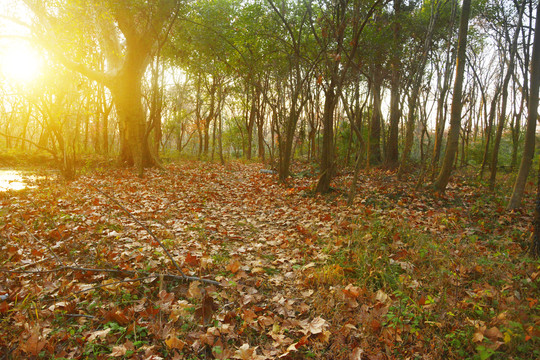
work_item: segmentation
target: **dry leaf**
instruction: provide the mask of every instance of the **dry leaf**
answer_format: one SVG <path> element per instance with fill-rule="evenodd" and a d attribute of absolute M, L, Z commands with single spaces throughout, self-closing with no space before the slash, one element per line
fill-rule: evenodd
<path fill-rule="evenodd" d="M 353 299 L 357 299 L 359 297 L 360 293 L 360 288 L 352 285 L 353 284 L 348 284 L 345 289 L 342 290 L 344 294 L 348 297 Z"/>
<path fill-rule="evenodd" d="M 226 267 L 227 270 L 234 274 L 237 273 L 241 265 L 239 261 L 237 259 L 236 261 L 229 263 Z"/>
<path fill-rule="evenodd" d="M 316 317 L 318 318 L 313 319 L 310 323 L 307 330 L 312 334 L 318 334 L 322 332 L 324 328 L 328 326 L 326 322 L 327 321 L 320 317 Z"/>
<path fill-rule="evenodd" d="M 191 266 L 198 266 L 200 262 L 199 258 L 195 256 L 193 256 L 189 251 L 187 255 L 186 254 L 185 263 L 186 263 Z"/>
<path fill-rule="evenodd" d="M 491 327 L 491 328 L 487 330 L 484 332 L 484 336 L 488 338 L 493 341 L 494 341 L 497 339 L 503 339 L 504 337 L 504 336 L 500 330 L 496 327 Z"/>
<path fill-rule="evenodd" d="M 193 281 L 192 283 L 191 281 L 188 291 L 188 296 L 191 298 L 196 298 L 198 299 L 202 297 L 202 295 L 201 291 L 199 287 L 200 283 L 199 281 Z"/>
<path fill-rule="evenodd" d="M 197 308 L 195 312 L 195 316 L 200 319 L 202 324 L 208 324 L 211 322 L 214 311 L 217 310 L 217 306 L 214 302 L 212 297 L 205 291 L 201 306 Z"/>
<path fill-rule="evenodd" d="M 482 342 L 484 338 L 484 336 L 483 334 L 479 332 L 475 332 L 472 339 L 472 342 Z"/>
<path fill-rule="evenodd" d="M 376 300 L 382 303 L 385 303 L 389 298 L 389 296 L 382 290 L 378 290 L 376 294 Z"/>
<path fill-rule="evenodd" d="M 174 349 L 182 350 L 184 348 L 185 344 L 185 342 L 184 342 L 177 337 L 175 336 L 171 336 L 165 340 L 165 343 L 169 348 Z"/>
<path fill-rule="evenodd" d="M 95 340 L 97 338 L 104 339 L 111 330 L 111 328 L 107 328 L 107 329 L 95 331 L 91 333 L 91 334 L 86 340 L 86 341 L 91 342 Z"/>
<path fill-rule="evenodd" d="M 257 355 L 256 352 L 257 347 L 252 348 L 251 349 L 249 344 L 245 342 L 239 349 L 235 351 L 235 353 L 233 357 L 234 359 L 249 360 L 253 360 L 264 359 L 264 357 Z"/>
<path fill-rule="evenodd" d="M 47 341 L 43 340 L 40 341 L 39 336 L 39 331 L 36 327 L 32 332 L 32 333 L 29 339 L 24 343 L 23 342 L 22 350 L 27 353 L 31 355 L 37 356 L 39 353 L 43 348 Z"/>
<path fill-rule="evenodd" d="M 110 356 L 117 357 L 123 356 L 127 353 L 128 349 L 124 346 L 126 345 L 121 345 L 119 346 L 113 346 Z"/>

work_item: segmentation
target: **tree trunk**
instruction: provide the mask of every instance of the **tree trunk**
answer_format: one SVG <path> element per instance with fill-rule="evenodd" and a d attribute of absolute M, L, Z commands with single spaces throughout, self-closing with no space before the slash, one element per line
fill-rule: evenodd
<path fill-rule="evenodd" d="M 536 130 L 538 115 L 540 76 L 540 20 L 540 5 L 537 10 L 533 51 L 531 63 L 531 69 L 527 124 L 523 154 L 518 174 L 514 184 L 512 196 L 508 205 L 508 209 L 514 209 L 520 207 L 528 175 L 532 164 L 532 160 L 535 150 Z M 538 220 L 539 203 L 537 197 L 536 214 L 536 227 L 540 226 Z M 539 230 L 535 230 L 536 241 L 540 235 Z M 537 254 L 540 250 L 538 242 L 536 242 L 536 250 Z"/>
<path fill-rule="evenodd" d="M 333 79 L 325 93 L 325 102 L 323 116 L 323 140 L 320 170 L 321 168 L 321 174 L 316 188 L 316 192 L 321 193 L 327 193 L 330 189 L 330 184 L 334 169 L 334 135 L 333 128 L 334 116 L 334 111 L 336 103 L 336 95 L 334 92 L 334 82 Z"/>
<path fill-rule="evenodd" d="M 519 10 L 519 16 L 517 26 L 512 40 L 509 63 L 502 87 L 502 95 L 501 108 L 496 136 L 494 140 L 494 145 L 492 153 L 491 166 L 491 171 L 489 183 L 490 190 L 493 190 L 495 185 L 498 161 L 498 155 L 506 118 L 506 110 L 508 95 L 508 84 L 514 72 L 515 57 L 517 50 L 518 37 L 522 23 L 522 17 L 525 7 L 524 2 Z"/>
<path fill-rule="evenodd" d="M 124 145 L 122 149 L 121 159 L 129 165 L 135 165 L 138 170 L 138 174 L 142 177 L 144 168 L 155 164 L 150 154 L 149 145 L 145 135 L 146 127 L 144 110 L 141 103 L 142 95 L 140 77 L 136 76 L 129 72 L 121 77 L 111 89 L 117 112 L 119 121 L 123 125 L 120 127 L 124 132 L 123 137 Z"/>
<path fill-rule="evenodd" d="M 399 107 L 400 85 L 400 55 L 399 51 L 401 43 L 400 40 L 400 26 L 399 19 L 401 3 L 401 0 L 394 0 L 394 7 L 393 40 L 394 49 L 393 50 L 391 64 L 391 88 L 389 128 L 389 134 L 387 144 L 386 158 L 385 162 L 388 167 L 393 168 L 397 166 L 399 159 L 398 140 L 400 116 L 401 116 Z"/>
<path fill-rule="evenodd" d="M 376 65 L 374 71 L 372 84 L 373 88 L 373 111 L 370 124 L 370 131 L 368 147 L 369 147 L 369 156 L 368 160 L 370 165 L 379 164 L 381 161 L 380 139 L 382 115 L 381 108 L 381 87 L 383 78 L 382 77 L 382 70 L 381 65 Z"/>
<path fill-rule="evenodd" d="M 461 123 L 462 97 L 463 80 L 465 67 L 468 23 L 470 12 L 471 0 L 464 0 L 463 2 L 460 23 L 458 43 L 458 49 L 456 69 L 456 76 L 455 80 L 451 111 L 450 127 L 448 135 L 448 140 L 442 167 L 438 176 L 434 184 L 435 189 L 439 192 L 444 192 L 450 178 L 459 142 L 459 134 Z"/>
<path fill-rule="evenodd" d="M 454 69 L 452 65 L 454 61 L 454 54 L 456 53 L 451 50 L 452 45 L 451 36 L 446 43 L 446 57 L 444 65 L 444 69 L 443 82 L 437 102 L 437 109 L 436 130 L 431 165 L 431 177 L 433 181 L 438 168 L 446 124 L 447 110 L 447 103 L 446 101 L 450 84 L 452 73 Z M 451 28 L 449 32 L 453 32 L 457 10 L 457 1 L 452 2 L 451 24 Z"/>
<path fill-rule="evenodd" d="M 493 126 L 493 122 L 497 108 L 496 106 L 498 101 L 498 97 L 501 89 L 500 85 L 496 88 L 494 96 L 491 102 L 489 115 L 486 126 L 485 133 L 486 141 L 485 146 L 482 163 L 480 171 L 479 178 L 482 179 L 484 170 L 487 164 L 489 156 L 489 149 L 490 145 Z"/>

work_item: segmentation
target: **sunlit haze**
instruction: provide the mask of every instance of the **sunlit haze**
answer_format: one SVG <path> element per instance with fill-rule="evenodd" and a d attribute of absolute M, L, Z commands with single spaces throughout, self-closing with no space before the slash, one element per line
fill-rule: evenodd
<path fill-rule="evenodd" d="M 32 49 L 30 46 L 22 44 L 14 44 L 8 43 L 0 48 L 0 70 L 3 78 L 19 83 L 28 83 L 34 80 L 40 73 L 42 66 L 42 62 L 38 52 Z"/>

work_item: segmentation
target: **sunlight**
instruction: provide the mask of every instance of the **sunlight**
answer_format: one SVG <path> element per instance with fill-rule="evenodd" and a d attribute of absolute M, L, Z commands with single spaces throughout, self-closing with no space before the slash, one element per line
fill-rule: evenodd
<path fill-rule="evenodd" d="M 27 187 L 27 186 L 22 176 L 19 172 L 15 171 L 7 170 L 0 170 L 0 191 L 13 190 L 21 190 Z"/>
<path fill-rule="evenodd" d="M 39 54 L 29 46 L 20 44 L 8 45 L 6 44 L 0 51 L 0 70 L 4 78 L 19 83 L 29 83 L 36 79 L 41 72 L 42 62 Z"/>

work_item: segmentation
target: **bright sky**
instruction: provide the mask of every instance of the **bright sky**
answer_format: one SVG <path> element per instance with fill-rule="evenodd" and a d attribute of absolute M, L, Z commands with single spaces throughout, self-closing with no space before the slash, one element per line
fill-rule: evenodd
<path fill-rule="evenodd" d="M 25 27 L 12 20 L 13 18 L 23 22 L 29 22 L 29 15 L 21 1 L 17 0 L 2 0 L 0 7 L 0 76 L 9 81 L 21 84 L 28 84 L 37 79 L 41 72 L 43 67 L 43 59 L 40 53 L 37 49 L 33 48 L 31 43 L 24 38 L 29 35 L 29 30 Z"/>

